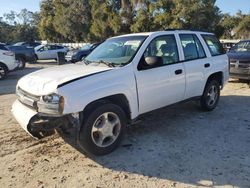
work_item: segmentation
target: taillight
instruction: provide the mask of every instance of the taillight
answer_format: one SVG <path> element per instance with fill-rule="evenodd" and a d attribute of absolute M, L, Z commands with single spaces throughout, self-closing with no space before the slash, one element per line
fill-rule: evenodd
<path fill-rule="evenodd" d="M 10 51 L 6 51 L 8 52 L 4 52 L 3 55 L 12 56 L 14 56 L 14 53 Z"/>

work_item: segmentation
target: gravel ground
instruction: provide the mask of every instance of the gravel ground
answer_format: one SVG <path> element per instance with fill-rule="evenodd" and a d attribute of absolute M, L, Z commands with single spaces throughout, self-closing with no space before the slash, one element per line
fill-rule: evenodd
<path fill-rule="evenodd" d="M 219 105 L 213 112 L 201 112 L 194 101 L 172 106 L 152 112 L 144 116 L 141 122 L 128 128 L 122 144 L 116 151 L 108 155 L 100 157 L 88 157 L 76 146 L 73 131 L 68 134 L 58 133 L 41 140 L 35 140 L 23 131 L 12 116 L 10 110 L 15 98 L 14 92 L 17 79 L 28 73 L 52 65 L 48 63 L 41 63 L 34 65 L 30 65 L 24 70 L 11 73 L 6 80 L 0 81 L 0 187 L 131 187 L 246 187 L 250 188 L 250 89 L 247 83 L 240 83 L 232 79 L 223 90 Z"/>

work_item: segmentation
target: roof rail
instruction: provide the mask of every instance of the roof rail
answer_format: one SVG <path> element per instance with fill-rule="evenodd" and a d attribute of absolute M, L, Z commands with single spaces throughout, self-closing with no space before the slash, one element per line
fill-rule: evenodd
<path fill-rule="evenodd" d="M 173 28 L 167 28 L 169 29 L 165 29 L 165 31 L 180 31 L 181 30 L 186 31 L 190 31 L 203 32 L 208 32 L 210 31 L 199 29 L 192 29 L 194 28 L 188 29 L 183 29 L 175 28 L 177 29 Z"/>

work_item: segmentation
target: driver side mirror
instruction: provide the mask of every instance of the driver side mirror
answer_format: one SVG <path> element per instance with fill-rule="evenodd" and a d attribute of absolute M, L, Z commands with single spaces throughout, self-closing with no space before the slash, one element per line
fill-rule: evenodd
<path fill-rule="evenodd" d="M 151 67 L 155 67 L 162 64 L 162 57 L 154 56 L 148 56 L 150 57 L 145 57 L 145 62 L 147 66 Z"/>
<path fill-rule="evenodd" d="M 149 69 L 160 66 L 163 64 L 163 60 L 162 57 L 154 56 L 149 56 L 147 57 L 142 57 L 138 66 L 138 70 L 144 70 Z"/>

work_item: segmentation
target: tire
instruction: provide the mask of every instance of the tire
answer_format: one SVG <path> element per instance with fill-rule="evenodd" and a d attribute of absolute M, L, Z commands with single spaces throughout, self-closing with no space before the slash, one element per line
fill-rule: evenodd
<path fill-rule="evenodd" d="M 3 80 L 6 76 L 8 74 L 8 70 L 6 66 L 5 65 L 0 63 L 0 80 Z"/>
<path fill-rule="evenodd" d="M 114 104 L 109 103 L 105 103 L 100 106 L 98 106 L 86 114 L 85 119 L 80 130 L 79 134 L 79 138 L 78 142 L 80 147 L 88 153 L 96 155 L 104 155 L 110 153 L 118 147 L 122 139 L 125 130 L 126 122 L 126 116 L 123 110 L 118 106 Z"/>
<path fill-rule="evenodd" d="M 19 67 L 20 70 L 24 69 L 26 65 L 25 59 L 22 57 L 20 57 L 16 60 L 18 60 L 20 64 Z"/>
<path fill-rule="evenodd" d="M 36 54 L 34 57 L 34 62 L 32 63 L 37 63 L 38 61 L 38 56 Z"/>
<path fill-rule="evenodd" d="M 201 108 L 206 111 L 212 111 L 217 105 L 219 101 L 220 95 L 220 85 L 218 81 L 216 80 L 209 80 L 206 85 L 202 96 L 200 102 Z"/>

